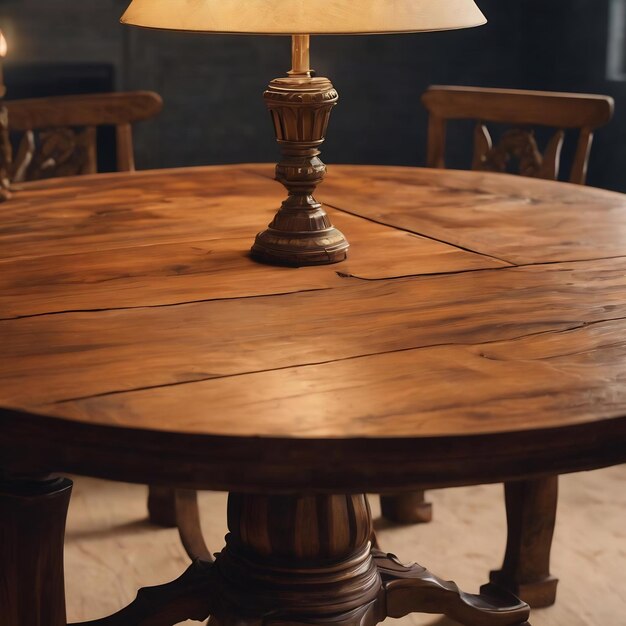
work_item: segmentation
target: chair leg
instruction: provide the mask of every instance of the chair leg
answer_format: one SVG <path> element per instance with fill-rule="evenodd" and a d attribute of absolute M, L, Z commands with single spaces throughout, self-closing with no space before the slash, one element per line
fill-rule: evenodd
<path fill-rule="evenodd" d="M 173 528 L 177 526 L 175 492 L 174 488 L 151 485 L 149 486 L 148 505 L 149 520 L 152 524 L 167 528 Z"/>
<path fill-rule="evenodd" d="M 33 481 L 20 480 L 0 484 L 0 622 L 5 626 L 66 626 L 63 556 L 66 517 L 72 488 L 72 481 L 61 478 Z"/>
<path fill-rule="evenodd" d="M 514 593 L 534 608 L 550 606 L 555 602 L 558 579 L 550 575 L 550 553 L 556 517 L 558 493 L 558 475 L 549 477 L 505 483 L 505 496 L 508 531 L 506 550 L 502 569 L 490 573 L 491 583 Z"/>
<path fill-rule="evenodd" d="M 197 496 L 197 492 L 193 490 L 178 489 L 151 485 L 149 489 L 148 503 L 149 519 L 155 525 L 168 528 L 178 528 L 181 541 L 185 550 L 192 561 L 199 559 L 208 562 L 213 561 L 213 557 L 204 540 L 201 527 Z"/>
<path fill-rule="evenodd" d="M 432 504 L 425 501 L 425 492 L 422 490 L 408 493 L 389 495 L 381 495 L 380 499 L 382 516 L 393 522 L 402 524 L 423 523 L 429 523 L 432 519 Z"/>
<path fill-rule="evenodd" d="M 176 521 L 181 541 L 185 550 L 192 561 L 200 560 L 206 562 L 213 562 L 213 556 L 207 546 L 202 532 L 198 502 L 198 494 L 196 490 L 175 489 L 175 507 Z"/>

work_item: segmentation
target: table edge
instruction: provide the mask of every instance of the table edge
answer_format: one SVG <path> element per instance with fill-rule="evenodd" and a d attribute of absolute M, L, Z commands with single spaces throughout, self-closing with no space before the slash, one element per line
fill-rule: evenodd
<path fill-rule="evenodd" d="M 241 437 L 186 434 L 87 424 L 13 409 L 0 409 L 0 473 L 13 474 L 70 473 L 130 482 L 165 484 L 198 489 L 276 493 L 291 492 L 383 492 L 501 482 L 535 476 L 566 473 L 599 468 L 626 462 L 626 415 L 598 421 L 559 427 L 488 434 L 389 438 L 301 439 L 281 437 Z"/>

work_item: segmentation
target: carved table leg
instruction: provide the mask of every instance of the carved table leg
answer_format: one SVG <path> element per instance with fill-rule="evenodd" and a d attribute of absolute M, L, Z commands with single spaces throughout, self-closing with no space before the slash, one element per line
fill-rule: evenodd
<path fill-rule="evenodd" d="M 488 594 L 474 595 L 461 592 L 453 583 L 442 581 L 419 565 L 402 566 L 393 556 L 371 549 L 372 521 L 366 495 L 277 496 L 230 494 L 228 508 L 228 533 L 225 547 L 213 563 L 198 561 L 179 579 L 170 584 L 142 591 L 135 602 L 114 616 L 93 622 L 88 626 L 172 626 L 183 619 L 202 620 L 210 614 L 214 626 L 290 626 L 320 624 L 331 626 L 374 626 L 388 617 L 400 617 L 414 611 L 445 614 L 468 626 L 514 626 L 526 624 L 528 606 L 509 593 L 495 588 Z"/>
<path fill-rule="evenodd" d="M 425 501 L 425 492 L 421 490 L 415 492 L 392 495 L 381 495 L 380 498 L 382 516 L 388 520 L 393 522 L 402 524 L 427 523 L 432 520 L 432 504 Z"/>
<path fill-rule="evenodd" d="M 63 560 L 63 551 L 66 517 L 72 486 L 71 480 L 60 478 L 38 481 L 16 481 L 8 483 L 0 483 L 0 621 L 3 626 L 66 626 Z"/>
<path fill-rule="evenodd" d="M 460 623 L 469 626 L 504 626 L 512 624 L 524 624 L 529 614 L 528 606 L 509 593 L 495 590 L 493 594 L 474 595 L 460 591 L 456 584 L 451 581 L 445 581 L 434 575 L 422 566 L 416 564 L 402 565 L 394 555 L 375 551 L 373 554 L 383 581 L 386 593 L 387 617 L 399 618 L 413 612 L 443 614 Z"/>
<path fill-rule="evenodd" d="M 211 563 L 196 561 L 175 581 L 162 585 L 141 589 L 132 603 L 120 611 L 108 617 L 69 626 L 173 626 L 186 620 L 203 621 L 209 617 L 211 604 Z"/>
<path fill-rule="evenodd" d="M 491 583 L 514 593 L 519 596 L 532 607 L 545 607 L 554 604 L 558 580 L 550 575 L 550 552 L 555 523 L 558 493 L 558 476 L 506 483 L 505 490 L 508 530 L 507 544 L 503 566 L 500 570 L 491 572 L 490 578 Z"/>

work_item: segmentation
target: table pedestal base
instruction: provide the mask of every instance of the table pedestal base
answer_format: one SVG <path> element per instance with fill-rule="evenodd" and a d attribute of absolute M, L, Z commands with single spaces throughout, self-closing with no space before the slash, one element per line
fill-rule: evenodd
<path fill-rule="evenodd" d="M 463 593 L 454 583 L 442 580 L 417 564 L 403 565 L 393 556 L 371 548 L 372 521 L 366 495 L 273 496 L 230 494 L 229 499 L 227 544 L 214 562 L 196 561 L 180 579 L 166 585 L 141 590 L 135 602 L 113 616 L 87 623 L 91 626 L 170 626 L 186 619 L 201 621 L 207 618 L 216 626 L 304 625 L 373 626 L 388 617 L 398 618 L 413 612 L 444 614 L 466 626 L 512 626 L 526 624 L 530 608 L 510 593 L 489 587 L 480 595 Z"/>

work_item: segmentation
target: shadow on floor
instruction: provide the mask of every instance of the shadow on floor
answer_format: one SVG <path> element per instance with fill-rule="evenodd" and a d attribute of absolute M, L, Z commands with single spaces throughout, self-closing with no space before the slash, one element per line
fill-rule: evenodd
<path fill-rule="evenodd" d="M 161 528 L 154 525 L 147 519 L 141 519 L 110 527 L 72 530 L 68 530 L 66 534 L 66 540 L 99 539 L 103 539 L 126 536 L 126 537 L 133 536 L 149 531 L 155 532 Z"/>

